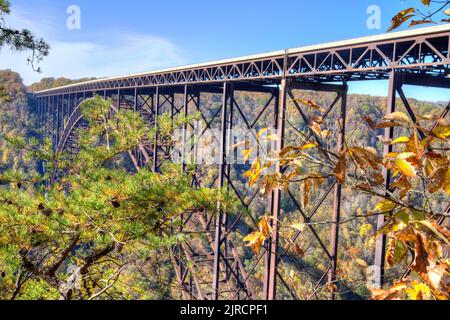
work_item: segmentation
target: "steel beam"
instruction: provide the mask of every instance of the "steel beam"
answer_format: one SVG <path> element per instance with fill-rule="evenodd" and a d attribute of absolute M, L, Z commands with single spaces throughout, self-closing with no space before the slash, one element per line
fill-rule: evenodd
<path fill-rule="evenodd" d="M 332 224 L 331 227 L 330 244 L 331 266 L 328 276 L 328 282 L 330 294 L 329 295 L 331 300 L 335 300 L 336 282 L 336 274 L 338 263 L 339 234 L 341 212 L 342 190 L 342 184 L 338 182 L 335 187 Z M 347 96 L 348 86 L 344 83 L 344 89 L 341 93 L 341 105 L 338 123 L 339 127 L 338 142 L 338 149 L 341 153 L 345 147 L 346 125 L 347 103 Z"/>
<path fill-rule="evenodd" d="M 223 88 L 222 106 L 221 125 L 220 156 L 219 163 L 219 168 L 218 189 L 222 190 L 225 184 L 226 156 L 227 136 L 226 136 L 228 117 L 228 102 L 233 90 L 232 84 L 224 81 Z M 220 295 L 219 281 L 220 277 L 220 265 L 221 249 L 223 241 L 222 236 L 222 225 L 225 213 L 221 210 L 221 204 L 219 201 L 218 205 L 215 228 L 214 259 L 213 272 L 212 297 L 214 300 L 218 300 Z"/>
<path fill-rule="evenodd" d="M 155 113 L 155 119 L 154 123 L 155 133 L 154 150 L 153 159 L 153 172 L 157 172 L 158 170 L 158 142 L 159 138 L 158 133 L 158 125 L 159 119 L 158 121 L 160 106 L 160 89 L 158 86 L 156 89 L 155 100 L 156 98 L 154 111 Z"/>
<path fill-rule="evenodd" d="M 265 298 L 268 300 L 276 300 L 277 273 L 278 261 L 277 257 L 278 243 L 278 222 L 280 214 L 281 204 L 281 190 L 274 191 L 272 196 L 273 202 L 271 205 L 272 209 L 272 235 L 268 247 L 266 262 L 267 262 L 266 268 L 267 290 L 267 295 Z M 289 90 L 290 81 L 286 79 L 282 79 L 279 89 L 279 104 L 277 110 L 277 127 L 278 133 L 277 150 L 280 151 L 284 148 L 285 120 L 285 115 L 287 103 L 287 94 Z M 279 161 L 276 166 L 276 172 L 281 172 L 281 166 Z"/>
<path fill-rule="evenodd" d="M 376 238 L 375 263 L 375 267 L 374 284 L 375 288 L 382 288 L 384 283 L 385 267 L 386 243 L 386 236 L 383 233 Z M 393 113 L 396 109 L 396 95 L 399 82 L 399 75 L 394 71 L 390 73 L 389 82 L 389 90 L 387 104 L 386 115 Z M 390 188 L 392 177 L 391 171 L 384 167 L 383 169 L 384 184 L 387 190 Z M 389 141 L 393 139 L 394 135 L 394 127 L 385 128 L 384 137 L 385 141 Z M 384 227 L 386 220 L 384 215 L 379 215 L 377 221 L 377 231 L 380 231 Z M 386 155 L 394 150 L 392 145 L 385 145 L 384 147 L 383 154 Z"/>

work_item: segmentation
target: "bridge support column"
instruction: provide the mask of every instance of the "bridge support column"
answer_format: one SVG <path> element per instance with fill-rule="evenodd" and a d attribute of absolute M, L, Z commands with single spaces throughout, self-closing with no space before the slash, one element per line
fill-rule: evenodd
<path fill-rule="evenodd" d="M 157 172 L 158 170 L 158 122 L 158 118 L 160 111 L 160 87 L 157 87 L 156 90 L 154 106 L 154 113 L 155 119 L 154 123 L 155 133 L 154 149 L 153 158 L 153 172 Z"/>
<path fill-rule="evenodd" d="M 228 104 L 231 97 L 232 100 L 233 92 L 232 84 L 225 82 L 223 86 L 222 109 L 221 122 L 220 149 L 219 170 L 218 188 L 221 190 L 225 185 L 225 177 L 227 153 L 227 136 L 226 134 L 228 126 L 230 123 L 229 119 Z M 220 264 L 221 250 L 224 240 L 222 236 L 223 222 L 226 221 L 226 213 L 222 212 L 221 203 L 218 203 L 217 213 L 215 227 L 214 255 L 213 276 L 213 299 L 218 301 L 220 294 L 220 290 L 219 286 L 220 278 Z"/>
<path fill-rule="evenodd" d="M 272 234 L 266 255 L 266 263 L 265 280 L 266 284 L 264 286 L 266 291 L 264 294 L 266 300 L 275 300 L 276 298 L 277 275 L 278 271 L 278 259 L 277 255 L 278 243 L 278 219 L 280 215 L 281 203 L 281 190 L 277 190 L 272 193 L 272 200 L 271 207 L 273 220 L 272 223 Z M 277 150 L 280 151 L 284 148 L 285 120 L 286 105 L 287 99 L 287 94 L 289 90 L 289 80 L 285 79 L 282 79 L 278 94 L 276 110 L 277 121 L 276 128 L 278 132 Z M 281 167 L 279 161 L 276 166 L 276 171 L 281 173 Z"/>
<path fill-rule="evenodd" d="M 330 244 L 331 266 L 328 276 L 328 282 L 330 290 L 330 299 L 333 300 L 337 297 L 335 296 L 336 286 L 336 275 L 338 260 L 339 234 L 341 212 L 342 190 L 342 186 L 338 181 L 335 187 L 333 210 L 332 226 L 331 227 Z M 341 92 L 341 105 L 338 123 L 339 127 L 338 142 L 338 149 L 340 153 L 345 147 L 347 103 L 347 97 L 348 87 L 345 83 Z"/>

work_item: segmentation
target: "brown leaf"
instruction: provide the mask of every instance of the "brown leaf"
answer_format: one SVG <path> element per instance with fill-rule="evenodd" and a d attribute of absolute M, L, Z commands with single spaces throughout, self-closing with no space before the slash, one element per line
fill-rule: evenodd
<path fill-rule="evenodd" d="M 412 20 L 409 25 L 411 27 L 424 24 L 434 23 L 434 21 L 430 20 Z"/>
<path fill-rule="evenodd" d="M 298 99 L 296 99 L 296 101 L 301 103 L 312 108 L 316 110 L 318 110 L 322 112 L 324 111 L 322 107 L 321 107 L 317 104 L 314 102 L 310 100 Z"/>
<path fill-rule="evenodd" d="M 392 267 L 393 266 L 395 262 L 394 257 L 395 254 L 396 240 L 392 238 L 389 240 L 388 246 L 386 252 L 386 259 L 388 267 Z"/>
<path fill-rule="evenodd" d="M 450 246 L 450 232 L 447 228 L 440 225 L 435 221 L 423 220 L 425 221 L 419 221 L 419 223 L 425 226 L 430 230 L 431 230 L 436 237 L 443 241 L 448 245 Z"/>
<path fill-rule="evenodd" d="M 298 244 L 294 244 L 293 247 L 293 252 L 297 254 L 301 257 L 304 257 L 305 256 L 305 252 Z"/>
<path fill-rule="evenodd" d="M 417 232 L 416 231 L 415 240 L 415 258 L 413 264 L 411 265 L 411 269 L 418 273 L 422 275 L 427 273 L 427 267 L 429 266 L 429 262 L 428 259 L 429 255 L 427 249 L 426 239 L 421 233 Z"/>
<path fill-rule="evenodd" d="M 415 8 L 409 8 L 399 12 L 392 20 L 392 24 L 388 30 L 389 31 L 393 30 L 397 28 L 405 22 L 414 16 L 416 14 L 414 14 L 416 10 Z"/>
<path fill-rule="evenodd" d="M 303 208 L 307 208 L 306 207 L 309 203 L 309 195 L 311 187 L 311 183 L 309 179 L 305 180 L 304 179 L 301 190 L 302 198 L 302 204 Z"/>
<path fill-rule="evenodd" d="M 340 184 L 344 184 L 345 183 L 346 173 L 346 152 L 342 152 L 341 151 L 339 160 L 334 170 L 334 175 Z"/>

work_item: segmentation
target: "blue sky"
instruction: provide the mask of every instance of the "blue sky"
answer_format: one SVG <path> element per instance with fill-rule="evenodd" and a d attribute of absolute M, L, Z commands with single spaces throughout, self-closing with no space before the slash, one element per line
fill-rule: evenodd
<path fill-rule="evenodd" d="M 135 0 L 121 1 L 93 0 L 12 0 L 12 15 L 5 17 L 8 25 L 31 28 L 36 34 L 44 37 L 52 46 L 51 55 L 41 64 L 43 74 L 35 74 L 25 65 L 26 55 L 14 54 L 4 49 L 0 53 L 0 69 L 9 68 L 20 72 L 27 84 L 36 81 L 45 76 L 63 76 L 74 78 L 89 76 L 100 77 L 147 71 L 163 68 L 238 56 L 383 33 L 389 26 L 389 22 L 393 15 L 410 4 L 418 5 L 421 0 L 313 0 L 229 0 L 225 1 L 207 0 L 167 0 L 163 1 Z M 442 90 L 416 89 L 408 90 L 410 96 L 425 100 L 450 100 L 450 93 Z M 386 83 L 365 83 L 351 84 L 351 92 L 385 95 Z M 372 4 L 381 8 L 382 30 L 370 30 L 367 26 L 367 9 Z M 65 26 L 69 15 L 65 12 L 70 5 L 77 5 L 81 10 L 81 30 L 70 30 Z"/>

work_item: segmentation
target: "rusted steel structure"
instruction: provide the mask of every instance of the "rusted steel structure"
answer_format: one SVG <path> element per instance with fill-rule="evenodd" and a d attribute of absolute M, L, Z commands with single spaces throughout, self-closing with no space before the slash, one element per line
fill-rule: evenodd
<path fill-rule="evenodd" d="M 333 109 L 339 112 L 339 132 L 336 147 L 342 148 L 345 138 L 346 109 L 348 82 L 364 80 L 389 80 L 387 114 L 396 110 L 396 100 L 400 98 L 413 121 L 417 120 L 402 89 L 403 85 L 435 87 L 450 89 L 450 26 L 446 25 L 287 50 L 147 73 L 91 81 L 47 90 L 36 93 L 40 125 L 52 140 L 55 148 L 59 151 L 75 148 L 75 130 L 82 122 L 82 115 L 79 107 L 82 102 L 98 94 L 112 99 L 115 106 L 140 112 L 151 123 L 156 125 L 156 116 L 168 111 L 173 116 L 200 111 L 207 131 L 214 127 L 220 129 L 220 164 L 211 170 L 212 178 L 194 178 L 193 185 L 227 187 L 234 191 L 245 206 L 250 208 L 255 201 L 266 201 L 266 209 L 277 219 L 280 215 L 281 198 L 285 197 L 294 203 L 305 222 L 310 222 L 327 197 L 334 197 L 329 246 L 320 238 L 313 225 L 309 225 L 311 234 L 327 258 L 328 266 L 316 285 L 316 289 L 335 282 L 338 263 L 340 213 L 341 209 L 341 185 L 335 180 L 319 199 L 311 211 L 307 213 L 289 191 L 275 191 L 268 200 L 258 199 L 258 191 L 248 195 L 241 195 L 232 176 L 233 164 L 228 163 L 225 154 L 229 147 L 227 135 L 233 127 L 236 116 L 249 129 L 262 126 L 275 127 L 280 131 L 277 149 L 283 148 L 287 103 L 293 104 L 304 122 L 308 124 L 310 120 L 297 101 L 296 92 L 301 89 L 336 93 L 336 98 L 326 111 L 325 118 Z M 252 265 L 245 265 L 242 254 L 233 239 L 244 213 L 219 212 L 215 215 L 197 214 L 182 217 L 184 223 L 180 232 L 203 235 L 203 242 L 192 246 L 188 243 L 173 248 L 172 260 L 183 299 L 250 299 L 255 298 L 276 299 L 281 285 L 294 299 L 298 298 L 277 269 L 290 247 L 281 248 L 278 241 L 279 229 L 274 218 L 272 239 Z M 151 163 L 153 170 L 158 171 L 162 163 L 168 160 L 168 151 L 159 146 L 151 148 L 143 146 L 130 154 L 136 167 Z M 256 118 L 249 120 L 235 96 L 235 92 L 257 92 L 267 95 L 267 103 Z M 382 286 L 384 273 L 385 239 L 381 235 L 375 245 L 376 285 Z M 213 112 L 202 105 L 203 94 L 221 95 L 221 107 Z M 262 264 L 264 272 L 264 280 L 260 286 L 254 286 L 250 280 Z M 271 114 L 269 123 L 259 123 L 265 110 Z M 391 175 L 387 170 L 384 175 L 386 186 L 391 185 Z M 385 134 L 386 138 L 393 138 L 393 129 L 387 128 Z M 299 230 L 288 243 L 294 244 L 300 234 Z M 442 112 L 442 118 L 447 117 L 450 104 Z M 379 217 L 378 228 L 383 226 L 385 218 Z M 391 152 L 387 146 L 383 152 Z M 331 291 L 330 298 L 336 297 Z M 200 271 L 207 276 L 199 276 Z"/>

